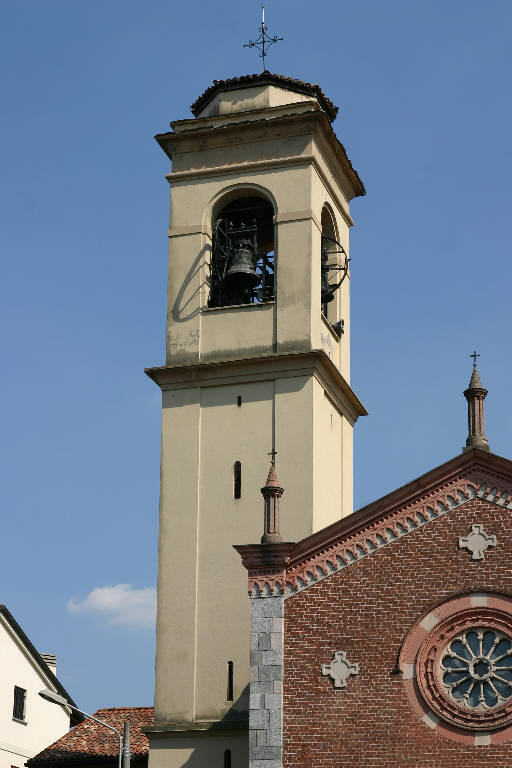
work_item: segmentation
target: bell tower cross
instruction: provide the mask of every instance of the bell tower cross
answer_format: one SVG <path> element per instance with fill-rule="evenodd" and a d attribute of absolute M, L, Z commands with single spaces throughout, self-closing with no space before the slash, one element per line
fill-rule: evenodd
<path fill-rule="evenodd" d="M 194 754 L 194 765 L 247 765 L 249 656 L 249 613 L 244 576 L 232 544 L 257 540 L 261 534 L 260 488 L 268 471 L 268 449 L 279 450 L 279 478 L 286 489 L 279 526 L 284 542 L 300 539 L 352 512 L 352 431 L 358 416 L 367 413 L 350 387 L 350 282 L 349 259 L 350 199 L 364 194 L 364 187 L 330 125 L 338 111 L 318 86 L 267 72 L 216 82 L 191 106 L 194 118 L 171 123 L 172 130 L 155 138 L 172 163 L 170 209 L 166 364 L 146 371 L 162 390 L 162 428 L 155 725 L 150 734 L 150 768 L 176 768 L 187 765 Z"/>

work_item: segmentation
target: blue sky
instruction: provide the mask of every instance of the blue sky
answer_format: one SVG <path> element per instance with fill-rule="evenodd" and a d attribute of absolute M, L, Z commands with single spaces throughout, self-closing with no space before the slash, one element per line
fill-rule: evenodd
<path fill-rule="evenodd" d="M 151 136 L 166 129 L 170 120 L 190 116 L 188 106 L 215 79 L 259 71 L 260 61 L 241 44 L 257 34 L 260 3 L 108 0 L 3 0 L 0 10 L 1 105 L 0 245 L 2 258 L 0 324 L 3 359 L 0 456 L 3 556 L 0 563 L 0 596 L 41 651 L 58 653 L 60 678 L 83 708 L 152 703 L 159 463 L 159 390 L 143 375 L 143 367 L 163 363 L 168 203 L 167 160 Z M 507 0 L 440 2 L 267 0 L 268 28 L 286 39 L 270 52 L 268 69 L 319 84 L 341 110 L 334 127 L 366 185 L 368 195 L 352 204 L 352 385 L 370 413 L 357 423 L 355 443 L 355 504 L 360 507 L 458 453 L 466 438 L 466 405 L 462 394 L 471 373 L 470 351 L 477 347 L 482 381 L 487 388 L 487 435 L 495 453 L 511 456 L 510 388 L 511 194 L 510 37 L 512 6 Z"/>

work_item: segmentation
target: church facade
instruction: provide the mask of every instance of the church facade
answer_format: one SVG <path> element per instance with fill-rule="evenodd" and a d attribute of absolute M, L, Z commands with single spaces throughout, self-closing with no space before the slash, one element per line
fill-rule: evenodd
<path fill-rule="evenodd" d="M 508 742 L 512 734 L 512 576 L 508 565 L 511 553 L 512 463 L 489 452 L 484 423 L 484 390 L 475 365 L 468 390 L 469 437 L 461 455 L 356 513 L 352 507 L 352 433 L 358 418 L 367 413 L 350 386 L 350 200 L 366 192 L 331 124 L 338 111 L 318 86 L 267 72 L 213 83 L 192 106 L 193 119 L 171 122 L 172 130 L 155 138 L 172 162 L 170 222 L 166 364 L 146 371 L 163 391 L 156 674 L 154 724 L 145 729 L 150 741 L 149 768 L 298 768 L 412 765 L 437 768 L 512 764 Z M 263 515 L 259 490 L 271 462 L 263 489 Z"/>
<path fill-rule="evenodd" d="M 297 543 L 278 542 L 237 546 L 249 574 L 249 590 L 252 614 L 251 655 L 250 767 L 255 768 L 294 768 L 310 766 L 431 766 L 437 768 L 461 768 L 465 766 L 512 765 L 512 580 L 511 559 L 512 461 L 490 454 L 484 432 L 471 431 L 483 415 L 483 390 L 475 367 L 471 384 L 465 394 L 469 397 L 470 433 L 465 451 L 459 456 L 348 517 Z M 274 475 L 266 493 L 279 486 Z"/>

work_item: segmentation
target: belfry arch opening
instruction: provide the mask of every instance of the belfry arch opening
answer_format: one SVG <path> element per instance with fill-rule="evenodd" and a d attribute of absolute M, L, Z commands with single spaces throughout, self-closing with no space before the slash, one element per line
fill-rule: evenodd
<path fill-rule="evenodd" d="M 275 300 L 275 274 L 274 207 L 266 197 L 256 195 L 252 190 L 249 195 L 240 194 L 219 209 L 214 216 L 212 231 L 212 250 L 210 268 L 210 290 L 208 307 L 217 307 L 260 303 Z"/>
<path fill-rule="evenodd" d="M 334 294 L 329 291 L 328 284 L 328 272 L 327 268 L 333 260 L 329 252 L 332 248 L 332 244 L 337 241 L 337 235 L 332 214 L 328 206 L 324 205 L 322 209 L 321 217 L 322 239 L 321 274 L 321 298 L 322 312 L 326 318 L 332 321 L 338 318 L 333 317 L 335 308 L 328 305 L 334 300 Z"/>
<path fill-rule="evenodd" d="M 340 336 L 343 332 L 343 320 L 338 319 L 340 309 L 336 300 L 336 293 L 348 272 L 349 259 L 343 247 L 339 241 L 333 214 L 328 204 L 324 204 L 321 215 L 321 257 L 320 261 L 321 281 L 321 312 L 329 322 L 334 331 Z"/>

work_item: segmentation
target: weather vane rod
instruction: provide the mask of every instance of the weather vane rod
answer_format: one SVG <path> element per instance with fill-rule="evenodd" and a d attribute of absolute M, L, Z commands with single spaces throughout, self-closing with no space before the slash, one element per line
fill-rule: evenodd
<path fill-rule="evenodd" d="M 265 24 L 264 6 L 262 3 L 262 19 L 259 37 L 254 41 L 251 40 L 242 47 L 257 48 L 259 52 L 259 57 L 262 58 L 263 72 L 267 71 L 266 70 L 265 60 L 268 50 L 271 46 L 271 45 L 283 40 L 283 37 L 273 36 L 269 36 L 267 33 L 267 28 Z"/>

